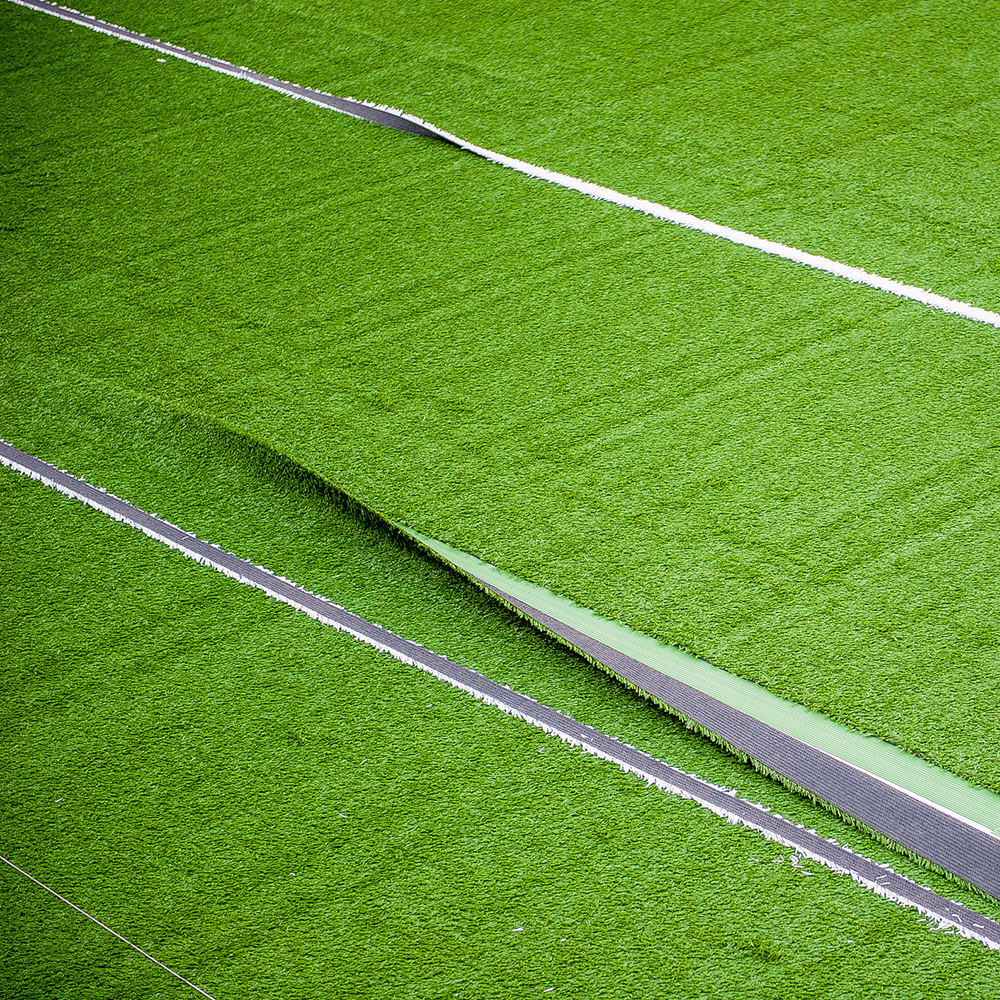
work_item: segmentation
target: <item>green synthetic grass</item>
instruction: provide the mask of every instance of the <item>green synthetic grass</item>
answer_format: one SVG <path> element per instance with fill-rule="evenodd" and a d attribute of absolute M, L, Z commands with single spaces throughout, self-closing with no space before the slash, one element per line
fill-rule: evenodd
<path fill-rule="evenodd" d="M 346 95 L 395 104 L 480 145 L 898 278 L 995 307 L 1000 263 L 991 233 L 1000 185 L 991 160 L 998 138 L 998 97 L 990 85 L 1000 30 L 990 6 L 821 0 L 794 5 L 758 0 L 735 7 L 720 2 L 655 5 L 605 0 L 553 9 L 543 2 L 473 3 L 428 2 L 393 10 L 379 4 L 277 0 L 216 6 L 201 0 L 144 3 L 98 0 L 87 12 L 164 39 L 275 75 Z"/>
<path fill-rule="evenodd" d="M 997 918 L 992 905 L 920 870 L 738 764 L 388 540 L 372 535 L 254 465 L 261 455 L 169 407 L 204 410 L 276 447 L 387 513 L 997 790 L 995 332 L 547 187 L 437 146 L 346 119 L 5 4 L 0 7 L 3 101 L 0 435 L 497 679 L 851 845 Z M 574 995 L 768 995 L 996 995 L 995 955 L 917 926 L 914 917 L 819 869 L 809 878 L 769 861 L 788 853 L 672 800 L 197 567 L 3 472 L 5 699 L 4 827 L 28 846 L 15 859 L 218 995 L 442 995 L 535 995 L 550 985 Z M 992 233 L 996 26 L 988 12 L 927 7 L 772 7 L 643 13 L 616 5 L 552 11 L 426 7 L 378 21 L 367 8 L 103 4 L 88 11 L 167 40 L 331 91 L 397 104 L 481 144 L 995 309 L 998 268 Z M 9 992 L 24 996 L 186 993 L 10 874 L 2 875 Z M 333 840 L 341 798 L 358 807 L 365 828 Z M 374 777 L 350 770 L 370 745 L 385 763 Z M 86 798 L 86 808 L 57 814 L 58 785 Z M 79 553 L 92 555 L 110 583 L 71 568 Z"/>
<path fill-rule="evenodd" d="M 70 397 L 52 422 L 38 416 L 43 384 L 91 379 L 87 393 L 118 385 L 209 411 L 267 441 L 384 512 L 859 729 L 879 736 L 998 791 L 996 634 L 995 331 L 533 182 L 435 145 L 327 113 L 8 5 L 0 14 L 14 56 L 4 78 L 13 110 L 7 124 L 4 393 L 9 431 L 55 444 L 54 424 L 74 422 Z M 280 8 L 264 8 L 244 32 L 260 58 L 231 42 L 233 26 L 206 19 L 171 40 L 318 85 L 366 96 L 388 70 L 354 34 L 335 36 L 356 84 L 337 86 L 302 60 L 333 28 L 304 9 L 288 31 Z M 441 67 L 417 38 L 401 66 L 423 65 L 413 79 L 443 85 Z M 937 289 L 964 295 L 971 264 L 941 259 Z M 545 111 L 539 111 L 516 153 L 542 160 Z M 475 104 L 467 77 L 454 100 L 479 108 L 496 81 L 483 71 Z M 111 7 L 94 12 L 155 34 L 169 34 Z M 554 44 L 569 27 L 556 20 L 530 44 Z M 566 80 L 540 69 L 533 100 Z M 428 116 L 481 142 L 487 138 L 431 110 Z M 850 217 L 824 213 L 825 225 L 857 231 Z M 780 78 L 787 48 L 775 43 L 771 78 Z M 871 245 L 851 261 L 881 269 Z M 922 169 L 937 170 L 942 159 L 923 150 Z M 972 83 L 951 54 L 952 79 Z M 956 184 L 956 213 L 973 193 Z M 917 227 L 913 238 L 932 248 L 929 230 Z M 576 149 L 558 128 L 548 141 Z M 726 127 L 727 149 L 746 145 Z M 854 97 L 895 91 L 860 86 Z M 193 6 L 172 16 L 196 21 Z"/>
<path fill-rule="evenodd" d="M 503 602 L 515 610 L 506 597 L 535 609 L 528 618 L 544 615 L 703 693 L 797 739 L 970 820 L 1000 836 L 1000 798 L 883 741 L 873 739 L 832 722 L 828 717 L 775 697 L 771 692 L 682 652 L 594 614 L 563 597 L 505 573 L 475 557 L 409 529 L 420 544 L 488 592 L 501 592 Z M 689 726 L 717 740 L 718 734 L 681 715 Z M 602 662 L 587 654 L 579 643 L 565 643 L 597 666 Z M 787 782 L 783 776 L 757 761 L 770 776 Z M 739 756 L 747 756 L 726 741 L 719 740 Z M 807 790 L 790 782 L 793 789 L 810 796 Z M 654 699 L 670 712 L 674 708 Z M 648 690 L 635 685 L 638 694 Z"/>
<path fill-rule="evenodd" d="M 54 427 L 70 433 L 74 442 L 60 441 L 59 448 L 76 473 L 224 548 L 237 553 L 455 660 L 689 771 L 767 805 L 796 822 L 878 854 L 878 859 L 904 865 L 904 860 L 779 787 L 635 696 L 604 674 L 536 633 L 534 629 L 452 573 L 356 512 L 322 482 L 260 445 L 201 416 L 167 411 L 146 399 L 134 399 L 112 392 L 80 401 L 74 422 Z M 49 399 L 65 400 L 68 387 L 54 386 Z M 911 866 L 901 869 L 918 880 L 928 877 L 927 872 Z M 974 905 L 996 908 L 998 902 L 971 895 Z M 956 892 L 954 884 L 936 882 L 940 892 Z"/>
<path fill-rule="evenodd" d="M 813 864 L 794 871 L 785 850 L 618 771 L 220 575 L 32 481 L 4 470 L 0 483 L 9 657 L 3 677 L 3 853 L 218 997 L 395 996 L 589 996 L 739 995 L 750 981 L 760 996 L 934 996 L 952 988 L 986 998 L 1000 985 L 996 956 L 974 942 L 928 930 L 916 916 Z M 575 709 L 621 724 L 626 739 L 644 735 L 704 774 L 739 776 L 742 792 L 809 808 L 542 639 L 446 573 L 339 510 L 330 497 L 274 473 L 228 436 L 194 419 L 151 409 L 102 440 L 76 446 L 75 456 L 177 511 L 273 557 L 293 560 L 327 587 L 443 639 L 492 674 L 541 678 L 548 694 L 566 693 Z M 190 992 L 12 872 L 1 872 L 5 997 L 182 996 Z M 829 816 L 816 812 L 822 832 L 848 836 Z M 141 450 L 150 428 L 173 446 Z M 850 842 L 878 858 L 879 848 L 852 834 Z M 212 506 L 194 500 L 198 473 Z"/>

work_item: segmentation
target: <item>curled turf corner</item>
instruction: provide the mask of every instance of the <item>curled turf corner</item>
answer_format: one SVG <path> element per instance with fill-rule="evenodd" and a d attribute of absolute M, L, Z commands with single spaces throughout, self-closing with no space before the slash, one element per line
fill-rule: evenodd
<path fill-rule="evenodd" d="M 548 635 L 755 768 L 917 862 L 993 898 L 1000 900 L 1000 798 L 913 758 L 894 747 L 854 733 L 824 717 L 784 701 L 761 688 L 617 624 L 393 520 L 278 449 L 207 414 L 170 408 L 158 419 L 157 433 L 168 432 L 172 420 L 210 438 L 223 452 L 280 487 L 317 496 L 442 563 Z M 143 399 L 149 409 L 163 410 L 161 400 Z M 927 788 L 919 783 L 930 774 L 934 779 Z"/>
<path fill-rule="evenodd" d="M 479 560 L 410 529 L 406 529 L 429 550 L 513 610 L 602 669 L 764 773 L 921 864 L 967 885 L 995 899 L 1000 898 L 1000 796 L 973 786 L 886 743 L 860 735 L 817 713 L 809 712 L 706 663 L 597 616 L 535 586 L 516 579 Z"/>
<path fill-rule="evenodd" d="M 392 519 L 277 448 L 202 413 L 188 413 L 180 418 L 194 421 L 226 451 L 272 481 L 319 496 L 442 563 L 543 632 L 767 776 L 816 803 L 913 860 L 993 898 L 1000 900 L 1000 796 L 973 786 L 890 745 L 858 734 L 819 714 L 791 704 L 753 684 L 621 626 Z"/>

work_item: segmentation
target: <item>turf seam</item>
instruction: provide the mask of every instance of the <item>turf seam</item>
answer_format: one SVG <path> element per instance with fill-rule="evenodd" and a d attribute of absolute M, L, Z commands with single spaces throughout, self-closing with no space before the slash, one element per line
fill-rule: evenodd
<path fill-rule="evenodd" d="M 628 636 L 647 638 L 589 612 L 576 628 L 570 622 L 582 608 L 404 525 L 391 525 L 415 540 L 417 544 L 513 611 L 633 689 L 765 773 L 914 858 L 1000 899 L 1000 828 L 995 827 L 995 796 L 990 792 L 994 826 L 981 822 L 982 801 L 967 803 L 965 813 L 880 772 L 878 756 L 852 758 L 847 747 L 830 748 L 828 734 L 816 733 L 812 740 L 799 720 L 786 732 L 779 715 L 767 723 L 761 715 L 765 708 L 752 696 L 753 713 L 741 710 L 748 692 L 721 691 L 716 698 L 711 679 L 671 661 L 671 654 L 714 671 L 712 665 L 657 642 L 630 655 Z M 785 705 L 792 705 L 743 680 L 741 684 Z M 813 724 L 821 727 L 832 721 L 817 714 Z M 946 778 L 967 784 L 942 769 L 932 768 Z M 987 790 L 968 786 L 976 795 Z M 854 738 L 860 735 L 837 725 Z M 529 595 L 540 591 L 541 601 Z"/>
<path fill-rule="evenodd" d="M 283 81 L 225 61 L 181 48 L 45 0 L 10 0 L 15 4 L 49 14 L 111 36 L 317 105 L 405 132 L 443 141 L 492 162 L 531 177 L 689 229 L 719 238 L 881 291 L 977 322 L 1000 328 L 1000 314 L 968 303 L 946 297 L 921 287 L 904 283 L 769 239 L 750 234 L 649 200 L 624 194 L 607 187 L 534 165 L 471 143 L 414 115 L 391 106 L 335 96 L 325 92 Z"/>
<path fill-rule="evenodd" d="M 364 619 L 270 571 L 227 552 L 162 519 L 0 440 L 0 463 L 136 529 L 200 563 L 248 585 L 433 676 L 592 755 L 608 761 L 667 792 L 690 799 L 729 822 L 746 826 L 810 859 L 840 873 L 847 874 L 860 885 L 903 906 L 912 907 L 936 921 L 938 928 L 952 931 L 1000 952 L 1000 924 L 962 905 L 948 900 L 892 870 L 771 812 L 767 807 L 738 797 L 734 791 L 713 784 L 681 770 L 551 708 Z"/>

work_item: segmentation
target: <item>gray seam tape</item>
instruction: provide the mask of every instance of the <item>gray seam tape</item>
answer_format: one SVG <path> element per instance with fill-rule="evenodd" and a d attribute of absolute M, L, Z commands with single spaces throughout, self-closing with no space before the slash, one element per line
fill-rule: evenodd
<path fill-rule="evenodd" d="M 903 905 L 912 906 L 934 918 L 939 924 L 1000 951 L 1000 925 L 972 910 L 948 900 L 889 869 L 821 837 L 727 791 L 672 766 L 493 681 L 374 624 L 264 568 L 255 565 L 202 540 L 180 528 L 0 440 L 0 464 L 39 481 L 141 531 L 201 563 L 259 590 L 400 660 L 417 667 L 502 710 L 682 797 L 690 798 L 728 820 L 746 825 L 805 856 L 850 876 L 860 884 Z M 560 623 L 542 616 L 537 622 L 548 631 L 559 629 Z M 757 721 L 745 716 L 732 725 L 753 727 Z M 563 637 L 574 644 L 588 639 L 576 633 Z M 773 730 L 762 735 L 765 743 L 783 735 Z M 690 689 L 693 698 L 709 703 L 715 700 Z M 804 745 L 795 740 L 791 752 L 798 755 Z M 973 859 L 988 868 L 988 859 Z"/>

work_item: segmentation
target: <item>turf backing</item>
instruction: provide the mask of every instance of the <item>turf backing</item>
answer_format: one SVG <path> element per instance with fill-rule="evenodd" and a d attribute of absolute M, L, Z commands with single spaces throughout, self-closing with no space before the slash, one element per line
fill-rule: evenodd
<path fill-rule="evenodd" d="M 116 385 L 207 410 L 261 438 L 394 516 L 858 729 L 877 734 L 996 791 L 995 502 L 995 379 L 991 331 L 534 183 L 445 150 L 223 80 L 8 5 L 0 13 L 17 56 L 3 76 L 15 109 L 8 122 L 4 388 L 13 427 L 31 429 L 45 381 Z M 259 47 L 258 61 L 233 50 L 223 21 L 197 21 L 226 57 L 271 69 L 281 12 L 249 23 L 244 36 Z M 323 25 L 305 13 L 305 27 L 279 36 L 312 45 Z M 209 49 L 207 34 L 175 40 Z M 289 55 L 288 76 L 307 69 Z M 174 14 L 195 24 L 194 7 Z"/>
<path fill-rule="evenodd" d="M 6 854 L 218 997 L 353 995 L 361 982 L 372 996 L 533 996 L 543 993 L 604 996 L 737 995 L 750 979 L 762 995 L 861 996 L 876 986 L 887 996 L 928 995 L 957 985 L 984 997 L 997 989 L 997 957 L 974 943 L 922 927 L 917 917 L 813 865 L 793 868 L 785 851 L 621 773 L 189 561 L 39 485 L 3 472 L 3 577 L 11 584 L 5 629 L 14 651 L 3 684 L 18 697 L 4 697 L 4 821 Z M 11 874 L 2 876 L 6 994 L 12 996 L 182 996 L 187 991 Z M 351 559 L 377 564 L 387 538 L 353 527 L 374 544 L 357 551 L 349 523 L 332 505 L 237 461 L 219 468 L 218 492 L 239 484 L 243 531 L 268 520 L 267 544 L 279 546 L 293 528 Z M 396 614 L 441 571 L 397 548 Z M 689 744 L 705 760 L 708 747 L 627 696 L 624 717 L 659 729 L 661 743 Z M 565 655 L 528 631 L 511 644 L 512 627 L 492 631 L 494 659 L 511 645 L 541 646 L 549 667 Z M 464 617 L 467 632 L 498 610 L 462 588 L 458 594 L 483 613 Z M 176 424 L 178 443 L 202 442 L 201 461 L 216 453 L 213 440 Z M 462 601 L 423 617 L 450 634 Z M 287 514 L 284 526 L 255 502 L 270 495 Z M 589 686 L 584 664 L 582 683 L 565 685 L 581 702 Z M 602 695 L 589 700 L 607 714 L 619 699 Z M 287 516 L 312 509 L 316 521 Z M 107 450 L 123 455 L 121 437 Z M 186 447 L 172 461 L 191 461 Z"/>

